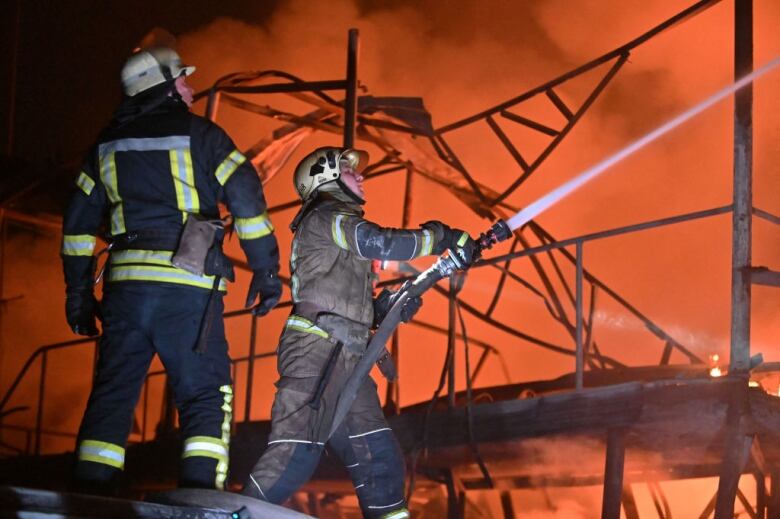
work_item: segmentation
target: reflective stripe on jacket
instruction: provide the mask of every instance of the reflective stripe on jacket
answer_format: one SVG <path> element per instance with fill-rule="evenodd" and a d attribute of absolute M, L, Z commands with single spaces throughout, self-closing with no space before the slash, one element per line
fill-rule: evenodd
<path fill-rule="evenodd" d="M 67 287 L 85 286 L 91 283 L 91 264 L 96 235 L 105 222 L 109 237 L 146 229 L 181 229 L 188 215 L 196 214 L 215 219 L 219 214 L 218 204 L 223 201 L 234 216 L 236 232 L 252 269 L 272 268 L 278 264 L 278 249 L 260 181 L 253 167 L 221 128 L 208 120 L 191 113 L 181 101 L 172 97 L 156 108 L 124 125 L 105 130 L 87 157 L 78 177 L 63 223 L 62 253 Z M 125 266 L 111 270 L 108 281 L 148 281 L 203 286 L 207 279 L 194 279 L 179 272 L 147 268 L 131 269 Z"/>

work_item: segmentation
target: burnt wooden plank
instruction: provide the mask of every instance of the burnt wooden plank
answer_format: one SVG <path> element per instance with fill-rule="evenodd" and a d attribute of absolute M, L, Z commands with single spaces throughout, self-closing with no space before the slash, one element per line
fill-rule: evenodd
<path fill-rule="evenodd" d="M 474 431 L 477 442 L 491 442 L 525 437 L 529 438 L 552 434 L 630 425 L 638 419 L 642 404 L 642 383 L 629 383 L 620 385 L 530 399 L 495 402 L 473 406 L 474 422 L 480 426 Z M 468 443 L 465 408 L 457 408 L 450 411 L 432 413 L 429 419 L 428 437 L 431 447 L 435 448 Z M 419 438 L 423 437 L 424 412 L 397 416 L 391 423 L 402 446 L 406 450 L 414 446 Z"/>

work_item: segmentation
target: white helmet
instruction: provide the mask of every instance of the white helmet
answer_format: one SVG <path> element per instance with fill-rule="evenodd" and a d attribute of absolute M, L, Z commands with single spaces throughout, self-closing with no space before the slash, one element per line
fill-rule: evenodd
<path fill-rule="evenodd" d="M 183 65 L 179 56 L 174 50 L 168 47 L 154 47 L 140 50 L 129 57 L 122 68 L 121 77 L 123 92 L 128 96 L 134 96 L 155 86 L 173 80 L 182 75 L 190 75 L 196 70 L 194 66 Z"/>
<path fill-rule="evenodd" d="M 339 181 L 341 175 L 340 166 L 341 161 L 346 161 L 356 173 L 360 173 L 368 164 L 369 155 L 366 151 L 333 147 L 320 147 L 302 159 L 296 168 L 294 176 L 294 186 L 302 200 L 307 201 L 322 186 L 335 182 L 347 193 L 356 196 Z"/>

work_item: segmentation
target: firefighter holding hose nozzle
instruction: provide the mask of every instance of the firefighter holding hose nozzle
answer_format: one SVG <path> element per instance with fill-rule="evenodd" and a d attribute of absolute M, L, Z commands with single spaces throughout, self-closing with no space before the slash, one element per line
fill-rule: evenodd
<path fill-rule="evenodd" d="M 324 147 L 316 150 L 302 160 L 295 170 L 294 185 L 304 204 L 290 226 L 294 232 L 290 264 L 291 268 L 293 308 L 278 345 L 278 370 L 280 376 L 272 409 L 272 427 L 267 448 L 252 470 L 243 490 L 244 494 L 277 504 L 283 502 L 310 478 L 327 443 L 348 469 L 364 515 L 370 518 L 409 518 L 404 497 L 404 462 L 400 448 L 381 410 L 375 383 L 369 378 L 362 380 L 345 417 L 331 436 L 336 405 L 345 383 L 366 350 L 372 329 L 398 301 L 403 292 L 383 292 L 373 303 L 372 260 L 409 260 L 424 256 L 441 254 L 448 249 L 464 264 L 471 263 L 478 254 L 479 246 L 464 231 L 453 229 L 438 221 L 427 222 L 417 229 L 398 229 L 383 227 L 363 218 L 364 193 L 361 173 L 368 161 L 368 154 L 361 150 Z M 420 306 L 421 298 L 405 295 L 399 320 L 409 321 Z M 393 361 L 385 356 L 379 366 L 384 375 L 394 377 Z"/>

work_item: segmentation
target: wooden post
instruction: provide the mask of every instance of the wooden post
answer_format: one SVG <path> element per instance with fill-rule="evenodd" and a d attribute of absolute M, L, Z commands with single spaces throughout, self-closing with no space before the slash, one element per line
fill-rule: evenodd
<path fill-rule="evenodd" d="M 602 519 L 620 519 L 625 453 L 625 429 L 609 429 L 607 437 L 607 442 L 602 509 Z"/>
<path fill-rule="evenodd" d="M 752 204 L 752 83 L 735 93 L 734 128 L 732 241 L 731 333 L 729 373 L 748 372 L 750 363 L 750 325 L 751 291 L 750 272 L 751 260 Z M 753 65 L 753 25 L 752 0 L 735 0 L 735 44 L 734 67 L 735 77 L 739 78 L 752 71 Z"/>
<path fill-rule="evenodd" d="M 746 415 L 749 411 L 748 388 L 746 377 L 742 379 L 735 377 L 734 389 L 732 391 L 725 422 L 726 428 L 723 450 L 715 509 L 715 519 L 733 519 L 735 501 L 740 479 L 749 457 L 753 439 L 753 435 L 745 430 Z"/>

